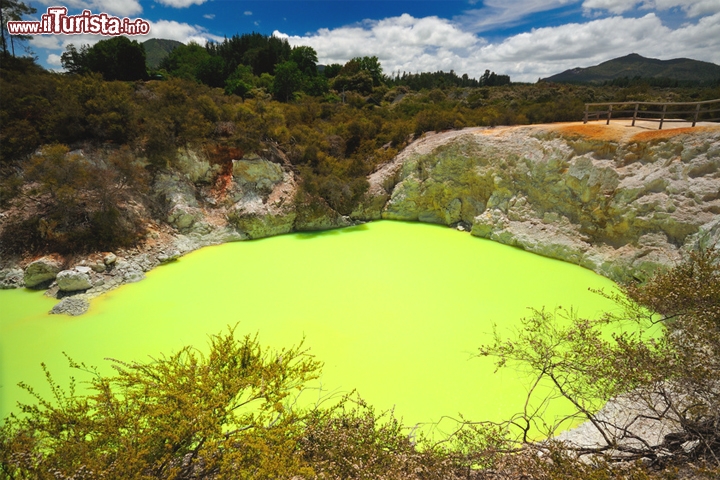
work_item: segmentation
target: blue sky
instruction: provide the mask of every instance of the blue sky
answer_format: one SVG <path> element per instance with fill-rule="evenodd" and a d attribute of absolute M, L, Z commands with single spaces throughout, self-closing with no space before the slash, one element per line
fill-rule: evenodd
<path fill-rule="evenodd" d="M 84 8 L 121 17 L 142 18 L 151 22 L 150 35 L 135 39 L 158 38 L 203 42 L 253 31 L 287 38 L 294 45 L 310 45 L 317 51 L 320 63 L 343 63 L 354 56 L 377 55 L 386 73 L 449 70 L 478 77 L 487 69 L 510 75 L 513 81 L 532 81 L 578 66 L 588 66 L 631 53 L 662 59 L 686 57 L 720 64 L 720 0 L 400 0 L 275 0 L 253 1 L 214 0 L 66 0 L 25 0 L 38 9 L 37 18 L 51 5 L 67 6 L 70 14 L 77 14 Z M 90 35 L 43 35 L 32 40 L 31 47 L 43 65 L 60 69 L 59 57 L 67 44 L 93 44 L 103 37 Z"/>

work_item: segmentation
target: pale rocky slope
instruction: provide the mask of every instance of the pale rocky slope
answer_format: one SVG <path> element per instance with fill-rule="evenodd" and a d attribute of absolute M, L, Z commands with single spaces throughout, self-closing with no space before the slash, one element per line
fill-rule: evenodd
<path fill-rule="evenodd" d="M 281 151 L 274 149 L 233 161 L 232 174 L 213 183 L 198 180 L 214 178 L 218 172 L 201 155 L 187 150 L 179 153 L 180 172 L 158 176 L 153 192 L 165 204 L 166 222 L 150 225 L 146 240 L 137 249 L 100 253 L 80 258 L 3 259 L 0 264 L 0 286 L 7 288 L 26 286 L 49 287 L 48 293 L 64 300 L 58 312 L 82 313 L 87 299 L 124 283 L 141 280 L 145 271 L 205 245 L 270 236 L 294 231 L 330 229 L 376 219 L 415 220 L 454 226 L 476 235 L 584 266 L 613 279 L 644 278 L 659 266 L 671 264 L 680 258 L 682 249 L 720 243 L 720 125 L 657 131 L 616 122 L 610 125 L 562 124 L 470 129 L 425 135 L 369 177 L 370 188 L 357 210 L 344 217 L 323 204 L 303 208 L 293 201 L 297 188 L 296 176 Z"/>
<path fill-rule="evenodd" d="M 371 177 L 370 195 L 362 212 L 363 217 L 418 221 L 465 226 L 475 235 L 581 265 L 615 280 L 625 280 L 631 277 L 644 278 L 659 266 L 671 264 L 680 258 L 680 249 L 717 243 L 720 238 L 720 127 L 710 126 L 656 131 L 615 122 L 610 125 L 564 124 L 465 130 L 440 134 L 419 140 Z"/>

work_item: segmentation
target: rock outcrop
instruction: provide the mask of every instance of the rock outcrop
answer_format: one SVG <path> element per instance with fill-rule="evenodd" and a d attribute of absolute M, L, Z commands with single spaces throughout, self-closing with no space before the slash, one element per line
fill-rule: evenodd
<path fill-rule="evenodd" d="M 92 282 L 89 275 L 90 268 L 80 266 L 72 270 L 64 270 L 58 273 L 56 280 L 58 286 L 61 291 L 70 292 L 86 290 L 92 287 Z"/>
<path fill-rule="evenodd" d="M 62 263 L 59 258 L 52 256 L 43 257 L 30 263 L 26 268 L 24 272 L 24 285 L 30 288 L 38 286 L 44 283 L 55 279 L 57 275 L 62 269 Z"/>
<path fill-rule="evenodd" d="M 83 297 L 74 296 L 64 298 L 50 310 L 50 314 L 63 314 L 73 316 L 83 315 L 89 308 L 89 303 L 87 299 Z"/>
<path fill-rule="evenodd" d="M 371 177 L 371 189 L 360 211 L 364 217 L 422 221 L 447 225 L 465 224 L 472 227 L 472 234 L 584 266 L 615 280 L 625 280 L 631 277 L 644 278 L 660 266 L 670 264 L 679 259 L 681 249 L 714 244 L 719 237 L 720 191 L 720 127 L 705 127 L 659 131 L 648 131 L 617 125 L 553 125 L 488 129 L 471 129 L 428 137 L 416 143 Z M 380 210 L 377 198 L 388 199 Z"/>

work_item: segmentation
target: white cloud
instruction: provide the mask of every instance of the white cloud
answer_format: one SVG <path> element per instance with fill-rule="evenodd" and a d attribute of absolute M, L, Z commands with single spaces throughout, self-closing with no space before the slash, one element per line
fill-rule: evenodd
<path fill-rule="evenodd" d="M 209 40 L 221 42 L 223 37 L 211 34 L 202 27 L 197 25 L 192 25 L 185 23 L 180 23 L 175 21 L 161 20 L 156 22 L 150 22 L 150 33 L 147 35 L 138 35 L 131 38 L 142 42 L 150 38 L 170 39 L 179 41 L 185 43 L 192 41 L 202 44 Z"/>
<path fill-rule="evenodd" d="M 387 75 L 394 72 L 448 71 L 452 69 L 459 74 L 466 73 L 477 78 L 487 69 L 510 76 L 513 81 L 533 81 L 571 68 L 591 66 L 613 58 L 635 53 L 648 57 L 665 59 L 686 57 L 720 64 L 720 13 L 700 18 L 696 23 L 688 24 L 674 30 L 664 25 L 653 12 L 639 18 L 627 18 L 616 16 L 591 21 L 537 29 L 509 37 L 499 42 L 490 43 L 450 21 L 435 17 L 417 18 L 407 15 L 330 30 L 324 28 L 309 36 L 289 36 L 276 31 L 274 35 L 285 38 L 293 45 L 310 45 L 316 50 L 321 64 L 344 63 L 353 57 L 377 55 Z"/>
<path fill-rule="evenodd" d="M 678 9 L 684 12 L 687 17 L 694 18 L 704 15 L 712 14 L 720 12 L 720 0 L 585 0 L 582 5 L 585 10 L 605 10 L 615 14 L 619 14 L 633 9 L 637 6 L 644 10 L 665 11 L 674 9 Z"/>
<path fill-rule="evenodd" d="M 188 7 L 192 5 L 200 5 L 206 2 L 208 0 L 154 0 L 158 3 L 168 6 L 176 8 L 184 8 Z"/>
<path fill-rule="evenodd" d="M 502 26 L 512 25 L 520 23 L 523 19 L 533 14 L 556 9 L 570 4 L 577 3 L 578 0 L 485 0 L 481 8 L 467 11 L 462 17 L 457 19 L 466 25 L 471 29 L 475 31 L 483 31 Z"/>
<path fill-rule="evenodd" d="M 69 11 L 87 9 L 97 14 L 102 13 L 106 13 L 123 17 L 136 15 L 144 11 L 138 0 L 66 0 L 62 1 L 52 0 L 39 0 L 43 5 L 50 6 L 61 5 L 67 7 Z M 38 8 L 38 13 L 43 13 Z"/>
<path fill-rule="evenodd" d="M 253 15 L 253 12 L 251 11 L 245 11 L 244 14 L 245 16 L 249 16 Z"/>
<path fill-rule="evenodd" d="M 285 38 L 293 45 L 310 45 L 316 50 L 322 63 L 344 63 L 353 57 L 371 55 L 377 56 L 387 72 L 395 70 L 418 71 L 438 70 L 433 65 L 447 63 L 439 60 L 444 56 L 448 57 L 469 55 L 469 51 L 482 45 L 482 41 L 472 33 L 464 31 L 450 21 L 436 17 L 416 18 L 404 13 L 404 15 L 377 21 L 367 21 L 358 26 L 350 26 L 331 30 L 323 29 L 310 36 L 289 36 L 277 31 L 273 35 Z"/>
<path fill-rule="evenodd" d="M 61 60 L 61 56 L 56 54 L 49 54 L 47 58 L 47 62 L 49 65 L 56 66 L 60 66 L 62 65 Z"/>
<path fill-rule="evenodd" d="M 63 37 L 58 35 L 35 35 L 30 42 L 33 48 L 54 49 L 63 48 L 62 41 Z"/>
<path fill-rule="evenodd" d="M 207 19 L 212 20 L 215 18 L 215 14 L 204 14 L 203 17 Z"/>

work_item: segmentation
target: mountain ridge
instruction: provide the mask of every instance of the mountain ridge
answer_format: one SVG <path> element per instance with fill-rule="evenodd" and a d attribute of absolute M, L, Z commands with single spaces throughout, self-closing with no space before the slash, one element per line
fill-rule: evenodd
<path fill-rule="evenodd" d="M 184 44 L 183 43 L 175 40 L 163 39 L 157 39 L 153 38 L 142 43 L 146 54 L 146 65 L 151 69 L 157 69 L 161 61 L 168 56 L 170 52 L 179 46 Z"/>
<path fill-rule="evenodd" d="M 567 83 L 580 83 L 601 84 L 624 78 L 633 79 L 660 80 L 666 80 L 687 83 L 706 84 L 720 81 L 720 66 L 713 63 L 686 58 L 678 58 L 665 60 L 643 57 L 635 52 L 625 56 L 612 59 L 590 67 L 576 67 L 540 80 L 544 82 Z"/>

